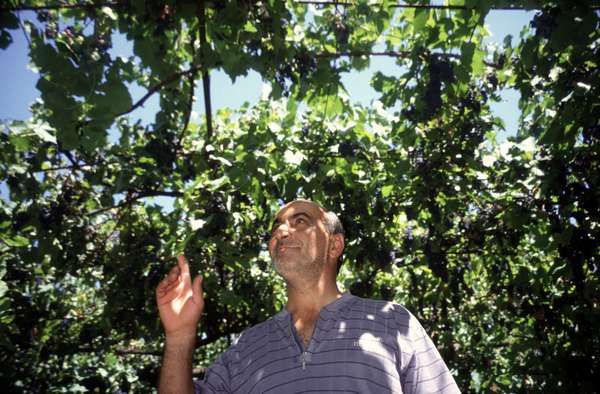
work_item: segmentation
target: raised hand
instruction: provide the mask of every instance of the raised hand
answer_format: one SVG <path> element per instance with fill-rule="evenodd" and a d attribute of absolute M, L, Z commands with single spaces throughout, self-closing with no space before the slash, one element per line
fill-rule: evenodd
<path fill-rule="evenodd" d="M 204 308 L 204 302 L 202 286 L 202 277 L 199 275 L 195 277 L 192 283 L 188 262 L 184 256 L 180 255 L 178 258 L 178 264 L 172 268 L 166 277 L 161 281 L 156 289 L 156 300 L 161 320 L 167 337 L 176 337 L 195 336 L 197 325 Z"/>

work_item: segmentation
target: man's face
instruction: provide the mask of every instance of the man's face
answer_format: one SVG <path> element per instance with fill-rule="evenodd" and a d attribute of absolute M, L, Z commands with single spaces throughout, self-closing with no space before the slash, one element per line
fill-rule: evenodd
<path fill-rule="evenodd" d="M 283 207 L 276 216 L 268 246 L 269 252 L 277 272 L 285 278 L 291 275 L 303 275 L 303 277 L 318 275 L 327 261 L 328 235 L 323 222 L 323 211 L 317 204 L 303 201 L 295 201 Z"/>

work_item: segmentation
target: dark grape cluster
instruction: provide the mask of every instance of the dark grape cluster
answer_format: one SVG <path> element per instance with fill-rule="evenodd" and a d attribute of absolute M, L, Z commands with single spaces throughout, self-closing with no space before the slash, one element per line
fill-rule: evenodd
<path fill-rule="evenodd" d="M 345 22 L 342 15 L 337 14 L 332 21 L 331 25 L 331 29 L 336 37 L 336 40 L 340 48 L 337 49 L 343 48 L 347 46 L 350 33 L 350 30 L 348 26 Z"/>
<path fill-rule="evenodd" d="M 50 16 L 49 12 L 46 10 L 41 10 L 37 12 L 36 16 L 38 21 L 42 23 L 46 22 L 49 20 Z"/>
<path fill-rule="evenodd" d="M 294 84 L 304 81 L 312 75 L 316 69 L 317 65 L 315 58 L 310 55 L 307 50 L 301 48 L 291 60 L 290 62 L 281 62 L 276 68 L 274 74 L 274 81 L 282 88 L 284 97 L 289 96 L 291 87 Z"/>
<path fill-rule="evenodd" d="M 536 31 L 536 35 L 540 36 L 544 38 L 549 38 L 551 34 L 557 27 L 556 18 L 558 11 L 557 9 L 547 9 L 536 13 L 534 17 L 530 23 L 530 26 Z"/>
<path fill-rule="evenodd" d="M 593 126 L 588 128 L 584 128 L 582 138 L 583 136 L 583 141 L 585 144 L 589 144 L 596 143 L 600 142 L 600 125 L 597 124 Z"/>
<path fill-rule="evenodd" d="M 450 62 L 448 58 L 433 55 L 430 58 L 428 71 L 429 77 L 428 83 L 425 90 L 424 99 L 426 107 L 426 115 L 429 117 L 433 116 L 442 106 L 442 100 L 441 96 L 442 92 L 442 84 L 452 83 L 454 80 L 454 71 L 452 63 Z"/>

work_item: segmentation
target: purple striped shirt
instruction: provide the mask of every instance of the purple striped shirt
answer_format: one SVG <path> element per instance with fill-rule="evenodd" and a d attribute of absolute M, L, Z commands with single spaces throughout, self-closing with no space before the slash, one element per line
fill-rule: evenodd
<path fill-rule="evenodd" d="M 322 308 L 308 347 L 304 349 L 293 326 L 290 313 L 285 309 L 266 321 L 244 331 L 236 343 L 223 353 L 207 371 L 203 380 L 195 383 L 196 393 L 331 393 L 335 392 L 354 393 L 460 393 L 451 374 L 431 340 L 415 317 L 402 306 L 389 302 L 359 298 L 345 292 L 342 297 Z"/>

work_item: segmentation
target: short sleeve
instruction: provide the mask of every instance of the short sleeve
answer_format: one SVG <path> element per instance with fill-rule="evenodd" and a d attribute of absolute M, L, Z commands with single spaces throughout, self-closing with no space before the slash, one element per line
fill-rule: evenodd
<path fill-rule="evenodd" d="M 230 378 L 230 374 L 225 361 L 225 354 L 222 354 L 205 372 L 203 379 L 194 381 L 194 391 L 196 394 L 215 393 L 223 394 L 231 392 L 229 386 Z"/>
<path fill-rule="evenodd" d="M 406 361 L 401 367 L 400 375 L 401 383 L 404 393 L 409 394 L 416 394 L 435 393 L 448 394 L 461 393 L 454 379 L 433 342 L 415 317 L 411 315 L 409 327 L 411 332 L 409 338 L 404 342 L 405 346 L 401 358 Z"/>

